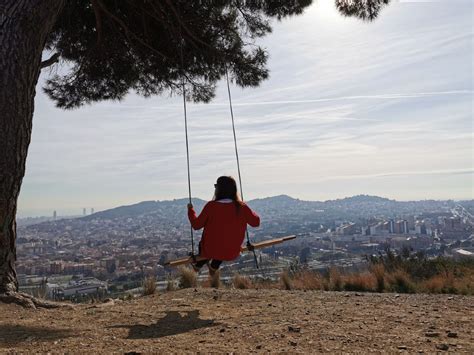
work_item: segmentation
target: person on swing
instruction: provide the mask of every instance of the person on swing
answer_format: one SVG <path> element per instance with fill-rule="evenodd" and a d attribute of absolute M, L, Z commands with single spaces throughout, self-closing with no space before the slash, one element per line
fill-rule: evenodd
<path fill-rule="evenodd" d="M 238 193 L 235 179 L 229 176 L 222 176 L 217 179 L 217 183 L 214 185 L 215 189 L 214 198 L 205 205 L 200 215 L 197 216 L 192 204 L 188 204 L 188 217 L 192 227 L 195 230 L 204 229 L 199 247 L 199 255 L 206 259 L 192 264 L 193 269 L 198 273 L 202 267 L 207 264 L 209 269 L 209 274 L 212 276 L 216 273 L 223 261 L 228 261 L 236 259 L 239 255 L 241 246 L 244 240 L 247 224 L 253 227 L 258 227 L 260 224 L 260 217 L 245 204 L 241 199 Z"/>

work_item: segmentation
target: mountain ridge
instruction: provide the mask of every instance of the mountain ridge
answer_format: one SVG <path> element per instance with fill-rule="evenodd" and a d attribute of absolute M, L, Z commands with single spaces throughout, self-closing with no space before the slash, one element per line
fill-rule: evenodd
<path fill-rule="evenodd" d="M 258 198 L 247 201 L 249 205 L 269 202 L 300 203 L 304 204 L 308 203 L 313 204 L 321 204 L 337 202 L 362 202 L 360 201 L 369 202 L 403 202 L 373 195 L 356 195 L 339 199 L 322 201 L 314 200 L 303 200 L 284 194 L 280 195 L 272 196 L 262 198 Z M 140 202 L 128 205 L 124 205 L 101 211 L 95 213 L 81 218 L 79 219 L 90 220 L 93 216 L 98 217 L 115 215 L 116 213 L 127 209 L 133 212 L 129 215 L 131 216 L 135 215 L 135 212 L 142 211 L 142 212 L 151 211 L 151 207 L 156 207 L 162 204 L 181 204 L 186 205 L 188 202 L 188 198 L 179 198 L 171 200 L 158 200 L 140 201 Z M 200 198 L 191 198 L 194 205 L 203 205 L 207 202 Z"/>
<path fill-rule="evenodd" d="M 403 218 L 435 211 L 447 213 L 456 205 L 452 200 L 444 201 L 397 201 L 377 196 L 359 195 L 334 200 L 320 201 L 308 201 L 297 199 L 287 195 L 280 195 L 247 201 L 251 208 L 261 216 L 262 226 L 253 232 L 259 235 L 275 235 L 284 231 L 289 234 L 303 233 L 320 228 L 321 224 L 328 229 L 345 222 L 365 223 L 371 218 Z M 102 238 L 113 230 L 118 236 L 129 235 L 154 236 L 159 231 L 164 234 L 187 228 L 189 224 L 186 211 L 187 198 L 169 200 L 156 200 L 142 201 L 135 204 L 120 206 L 79 218 L 48 221 L 19 228 L 19 236 L 38 235 L 49 237 L 56 235 L 82 235 L 86 233 L 91 238 Z M 205 200 L 195 197 L 192 201 L 198 214 L 205 204 Z"/>

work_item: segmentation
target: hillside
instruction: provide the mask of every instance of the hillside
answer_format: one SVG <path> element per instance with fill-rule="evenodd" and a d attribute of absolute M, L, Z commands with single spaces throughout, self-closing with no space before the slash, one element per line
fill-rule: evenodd
<path fill-rule="evenodd" d="M 267 290 L 218 290 L 198 288 L 165 293 L 128 301 L 118 301 L 95 305 L 79 305 L 73 309 L 41 310 L 28 310 L 12 305 L 0 304 L 0 352 L 51 352 L 55 353 L 74 352 L 101 352 L 136 353 L 161 351 L 178 353 L 189 352 L 292 352 L 309 353 L 324 352 L 328 353 L 341 352 L 395 352 L 402 351 L 431 353 L 444 350 L 459 353 L 474 353 L 473 331 L 474 327 L 473 297 L 441 295 L 372 294 Z"/>
<path fill-rule="evenodd" d="M 449 210 L 454 207 L 453 201 L 422 201 L 402 202 L 374 196 L 361 195 L 337 200 L 322 201 L 307 201 L 296 199 L 286 195 L 250 200 L 249 205 L 259 213 L 262 218 L 262 226 L 255 232 L 257 237 L 280 233 L 291 234 L 304 233 L 317 230 L 323 225 L 326 231 L 328 227 L 334 227 L 335 221 L 365 221 L 370 218 L 383 216 L 395 218 L 399 216 L 444 211 L 450 215 Z M 187 230 L 188 226 L 186 210 L 187 199 L 176 199 L 167 201 L 146 201 L 131 205 L 119 207 L 99 212 L 85 217 L 45 222 L 25 227 L 19 227 L 18 232 L 19 237 L 35 236 L 47 239 L 53 236 L 66 236 L 75 238 L 79 235 L 83 237 L 99 240 L 107 236 L 121 236 L 138 235 L 142 237 L 154 237 L 159 231 L 173 240 L 177 239 L 172 230 Z M 201 210 L 206 201 L 197 198 L 192 200 L 197 211 Z"/>

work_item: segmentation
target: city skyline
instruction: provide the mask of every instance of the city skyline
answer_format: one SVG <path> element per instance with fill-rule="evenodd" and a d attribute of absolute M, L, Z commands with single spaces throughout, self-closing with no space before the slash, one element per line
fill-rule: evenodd
<path fill-rule="evenodd" d="M 135 201 L 121 205 L 113 206 L 109 208 L 99 210 L 95 210 L 95 208 L 83 207 L 78 208 L 77 211 L 73 209 L 69 210 L 65 213 L 61 213 L 61 211 L 56 209 L 52 210 L 50 214 L 40 215 L 19 215 L 19 219 L 38 218 L 46 218 L 51 217 L 51 213 L 52 213 L 53 220 L 57 218 L 79 217 L 91 215 L 97 212 L 102 212 L 112 210 L 120 207 L 130 207 L 145 202 L 169 202 L 183 200 L 188 200 L 189 197 L 178 197 L 171 199 L 153 200 L 139 201 Z M 382 196 L 368 195 L 364 194 L 337 198 L 325 200 L 307 200 L 298 198 L 284 194 L 283 195 L 258 197 L 252 200 L 248 200 L 248 202 L 275 198 L 284 197 L 302 202 L 326 203 L 332 201 L 353 199 L 358 197 L 379 198 L 402 203 L 405 202 L 428 202 L 426 201 L 442 202 L 455 201 L 453 202 L 471 201 L 474 199 L 459 200 L 451 199 L 441 200 L 432 199 L 410 200 L 406 200 L 390 199 Z M 209 199 L 198 197 L 200 196 L 193 196 L 192 200 L 208 201 Z"/>
<path fill-rule="evenodd" d="M 258 88 L 242 90 L 232 86 L 245 196 L 248 199 L 285 194 L 305 200 L 326 200 L 361 194 L 375 195 L 399 200 L 446 199 L 473 199 L 472 61 L 472 2 L 459 0 L 456 7 L 443 3 L 392 2 L 373 24 L 339 16 L 326 0 L 313 5 L 305 14 L 274 25 L 274 33 L 262 42 L 270 54 L 269 66 L 271 78 Z M 85 205 L 100 210 L 147 200 L 163 200 L 185 197 L 187 190 L 182 106 L 181 97 L 155 97 L 147 100 L 131 94 L 122 103 L 106 102 L 72 111 L 61 111 L 41 92 L 39 84 L 32 142 L 19 204 L 19 216 L 51 215 L 53 210 L 80 211 Z M 207 105 L 189 104 L 192 194 L 203 199 L 212 197 L 214 180 L 220 175 L 236 175 L 229 114 L 224 83 L 220 83 L 215 101 Z"/>

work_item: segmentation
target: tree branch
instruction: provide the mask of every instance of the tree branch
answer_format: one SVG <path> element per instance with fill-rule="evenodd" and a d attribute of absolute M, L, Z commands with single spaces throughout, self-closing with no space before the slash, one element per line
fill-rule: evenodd
<path fill-rule="evenodd" d="M 41 62 L 40 67 L 42 69 L 49 66 L 53 65 L 54 63 L 58 62 L 60 55 L 59 53 L 55 53 L 48 59 Z"/>
<path fill-rule="evenodd" d="M 132 46 L 133 41 L 130 36 L 131 35 L 138 42 L 160 56 L 164 59 L 169 59 L 168 57 L 158 50 L 150 45 L 133 33 L 123 21 L 108 10 L 105 6 L 100 0 L 96 0 L 98 5 L 102 10 L 107 15 L 120 25 L 124 31 L 126 36 Z"/>
<path fill-rule="evenodd" d="M 102 32 L 103 34 L 102 25 L 102 19 L 100 9 L 100 5 L 99 5 L 97 0 L 91 0 L 91 3 L 93 8 L 96 21 L 97 37 L 97 47 L 101 45 L 102 41 Z"/>
<path fill-rule="evenodd" d="M 213 53 L 217 55 L 220 55 L 221 53 L 207 43 L 203 41 L 194 35 L 192 31 L 191 32 L 182 19 L 176 8 L 174 7 L 172 2 L 170 0 L 166 0 L 167 3 L 169 8 L 171 9 L 180 25 L 188 35 L 191 39 L 209 49 Z"/>

